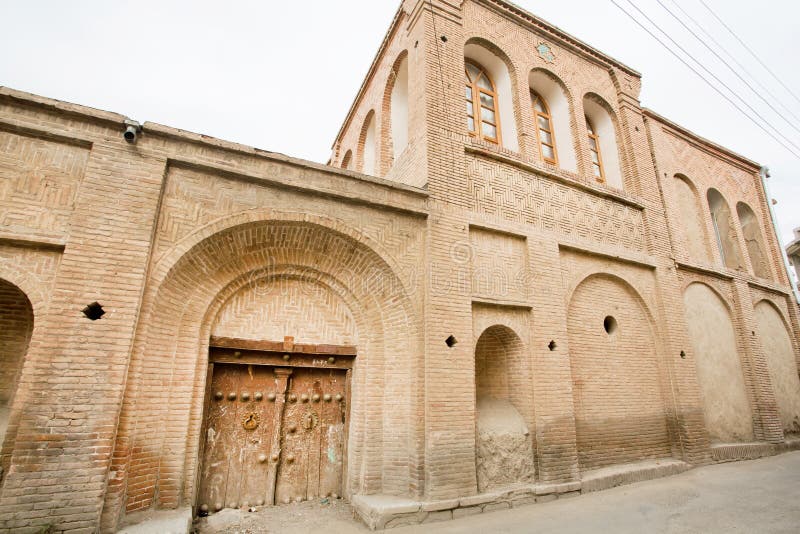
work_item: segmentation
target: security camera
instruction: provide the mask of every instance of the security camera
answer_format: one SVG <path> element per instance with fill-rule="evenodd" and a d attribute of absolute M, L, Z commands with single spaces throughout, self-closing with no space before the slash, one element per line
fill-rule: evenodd
<path fill-rule="evenodd" d="M 125 141 L 129 143 L 135 143 L 138 135 L 142 130 L 142 126 L 138 122 L 128 119 L 124 120 L 124 125 L 126 128 L 123 134 Z"/>

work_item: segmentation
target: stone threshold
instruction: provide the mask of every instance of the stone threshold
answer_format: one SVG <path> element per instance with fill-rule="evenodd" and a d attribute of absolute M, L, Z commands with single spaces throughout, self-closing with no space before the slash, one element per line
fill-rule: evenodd
<path fill-rule="evenodd" d="M 593 470 L 583 471 L 581 478 L 581 492 L 585 493 L 607 489 L 618 486 L 679 474 L 692 468 L 691 464 L 672 458 L 664 458 L 625 464 L 621 464 Z"/>
<path fill-rule="evenodd" d="M 445 500 L 419 501 L 401 497 L 382 495 L 356 495 L 351 500 L 351 505 L 362 520 L 372 530 L 388 529 L 401 526 L 444 521 L 481 513 L 508 509 L 540 502 L 545 502 L 580 494 L 580 482 L 556 484 L 520 484 L 469 496 Z"/>
<path fill-rule="evenodd" d="M 183 507 L 172 510 L 161 510 L 157 511 L 151 510 L 136 512 L 127 516 L 119 530 L 117 530 L 117 534 L 186 534 L 192 531 L 192 507 Z"/>

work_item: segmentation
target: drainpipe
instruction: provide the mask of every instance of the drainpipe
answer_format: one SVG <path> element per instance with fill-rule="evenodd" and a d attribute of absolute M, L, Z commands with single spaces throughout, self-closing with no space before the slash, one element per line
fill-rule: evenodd
<path fill-rule="evenodd" d="M 780 231 L 778 225 L 777 218 L 774 211 L 772 203 L 767 180 L 770 176 L 768 166 L 762 166 L 759 171 L 764 191 L 774 230 L 778 243 L 786 274 L 795 297 L 796 302 L 800 303 L 800 293 L 797 286 L 792 283 L 792 277 L 790 271 L 790 265 L 785 250 L 780 241 Z"/>

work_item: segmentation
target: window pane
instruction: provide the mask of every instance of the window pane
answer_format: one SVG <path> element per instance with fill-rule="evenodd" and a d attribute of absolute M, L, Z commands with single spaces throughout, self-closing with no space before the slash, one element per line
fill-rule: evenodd
<path fill-rule="evenodd" d="M 485 108 L 481 108 L 481 116 L 484 121 L 494 124 L 496 124 L 495 113 L 491 110 Z"/>
<path fill-rule="evenodd" d="M 466 99 L 470 101 L 474 100 L 473 99 L 472 93 L 472 89 L 470 86 L 466 86 Z"/>
<path fill-rule="evenodd" d="M 468 127 L 469 131 L 471 132 L 475 131 L 475 123 L 473 118 L 472 117 L 468 117 L 467 119 Z"/>
<path fill-rule="evenodd" d="M 555 160 L 555 155 L 553 150 L 552 147 L 546 145 L 542 145 L 542 153 L 545 159 Z"/>
<path fill-rule="evenodd" d="M 551 134 L 545 131 L 540 130 L 540 139 L 543 144 L 551 145 L 552 146 L 554 144 L 553 141 Z"/>
<path fill-rule="evenodd" d="M 478 80 L 477 81 L 477 85 L 481 88 L 486 89 L 491 91 L 493 90 L 492 86 L 490 82 L 486 76 L 482 74 Z"/>
<path fill-rule="evenodd" d="M 547 118 L 540 116 L 538 118 L 538 123 L 540 128 L 550 131 L 551 130 L 550 126 L 550 122 Z"/>
<path fill-rule="evenodd" d="M 592 160 L 594 164 L 599 164 L 599 160 L 598 153 L 595 151 L 591 151 Z"/>
<path fill-rule="evenodd" d="M 534 109 L 539 112 L 544 112 L 544 110 L 539 99 L 534 97 Z"/>
<path fill-rule="evenodd" d="M 602 176 L 601 170 L 599 165 L 595 165 L 593 166 L 594 172 L 594 176 L 599 178 L 603 177 Z"/>
<path fill-rule="evenodd" d="M 494 109 L 494 98 L 491 96 L 481 92 L 480 97 L 481 105 L 491 109 Z"/>
<path fill-rule="evenodd" d="M 482 123 L 482 131 L 484 136 L 489 138 L 496 139 L 497 137 L 497 130 L 495 126 L 486 123 Z"/>
<path fill-rule="evenodd" d="M 468 101 L 467 103 L 466 101 L 466 111 L 468 116 L 473 116 L 474 111 L 473 104 L 473 103 Z"/>
<path fill-rule="evenodd" d="M 591 150 L 596 151 L 597 151 L 597 142 L 596 138 L 592 137 L 589 138 L 589 143 Z"/>
<path fill-rule="evenodd" d="M 474 65 L 467 63 L 466 66 L 466 70 L 468 75 L 468 79 L 472 80 L 473 81 L 479 76 L 480 72 Z"/>

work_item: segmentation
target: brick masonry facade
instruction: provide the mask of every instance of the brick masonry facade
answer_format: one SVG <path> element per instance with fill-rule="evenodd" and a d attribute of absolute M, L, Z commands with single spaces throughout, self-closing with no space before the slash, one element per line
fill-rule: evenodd
<path fill-rule="evenodd" d="M 48 525 L 65 532 L 113 532 L 128 513 L 197 505 L 210 337 L 355 346 L 343 481 L 346 499 L 378 496 L 418 503 L 411 521 L 481 502 L 478 476 L 493 476 L 477 451 L 480 399 L 493 399 L 517 414 L 527 433 L 518 477 L 532 488 L 555 487 L 574 492 L 598 469 L 645 460 L 674 460 L 690 465 L 748 457 L 760 447 L 786 447 L 800 432 L 800 322 L 756 165 L 639 106 L 640 74 L 522 10 L 498 0 L 403 1 L 334 145 L 330 165 L 320 165 L 146 122 L 136 144 L 123 141 L 123 116 L 0 88 L 0 399 L 5 435 L 1 448 L 0 532 L 35 532 Z M 480 63 L 495 76 L 502 142 L 498 145 L 469 134 L 464 109 L 464 59 Z M 569 169 L 543 161 L 529 92 L 544 83 L 564 104 L 551 103 L 560 159 Z M 599 125 L 607 182 L 594 180 L 585 114 Z M 96 301 L 106 313 L 94 322 L 81 311 Z M 492 430 L 494 439 L 512 439 L 514 428 Z M 397 136 L 398 120 L 407 123 L 408 136 Z"/>

